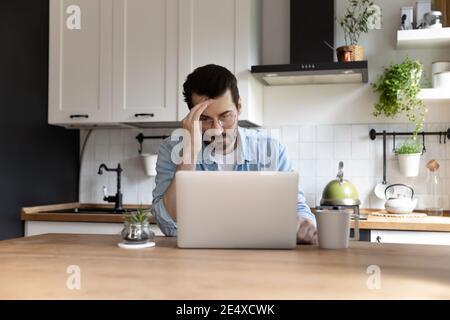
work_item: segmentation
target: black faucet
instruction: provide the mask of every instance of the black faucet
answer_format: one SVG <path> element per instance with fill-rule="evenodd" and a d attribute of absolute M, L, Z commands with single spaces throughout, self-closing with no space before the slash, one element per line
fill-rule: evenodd
<path fill-rule="evenodd" d="M 115 196 L 108 196 L 106 191 L 106 187 L 104 187 L 104 201 L 106 201 L 110 203 L 114 202 L 115 204 L 115 210 L 118 211 L 123 211 L 123 202 L 122 200 L 123 196 L 121 192 L 121 174 L 123 170 L 121 167 L 120 163 L 119 163 L 117 168 L 113 169 L 108 168 L 105 164 L 101 164 L 98 170 L 98 174 L 101 175 L 103 174 L 103 170 L 110 172 L 116 172 L 117 174 L 117 192 Z"/>

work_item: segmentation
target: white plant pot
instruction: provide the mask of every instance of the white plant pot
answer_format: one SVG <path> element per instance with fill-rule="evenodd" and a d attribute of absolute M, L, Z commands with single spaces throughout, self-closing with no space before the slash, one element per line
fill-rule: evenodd
<path fill-rule="evenodd" d="M 156 167 L 157 159 L 158 155 L 154 154 L 141 154 L 141 160 L 143 164 L 144 171 L 147 176 L 156 176 L 157 172 L 156 171 Z"/>
<path fill-rule="evenodd" d="M 401 174 L 406 177 L 417 177 L 419 174 L 420 165 L 421 153 L 417 153 L 415 154 L 398 154 L 397 156 L 399 165 L 399 169 Z"/>

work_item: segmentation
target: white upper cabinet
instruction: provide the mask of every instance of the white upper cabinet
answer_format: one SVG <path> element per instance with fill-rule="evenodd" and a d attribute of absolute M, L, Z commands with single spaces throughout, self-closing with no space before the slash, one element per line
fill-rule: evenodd
<path fill-rule="evenodd" d="M 151 122 L 176 121 L 177 103 L 178 13 L 178 0 L 114 0 L 113 37 L 113 64 L 114 68 L 113 81 L 113 122 Z"/>
<path fill-rule="evenodd" d="M 223 65 L 236 75 L 243 103 L 243 111 L 240 119 L 251 124 L 262 125 L 262 86 L 250 74 L 250 67 L 259 63 L 260 0 L 50 0 L 49 123 L 66 126 L 140 124 L 157 122 L 162 123 L 179 121 L 189 112 L 182 96 L 182 85 L 187 77 L 196 67 L 211 63 Z"/>
<path fill-rule="evenodd" d="M 70 1 L 50 0 L 49 68 L 49 124 L 69 124 L 100 123 L 111 122 L 112 118 L 111 109 L 111 87 L 110 83 L 112 75 L 111 53 L 112 49 L 112 0 L 76 0 Z"/>
<path fill-rule="evenodd" d="M 212 63 L 221 65 L 227 68 L 237 76 L 240 94 L 243 100 L 243 111 L 239 119 L 252 124 L 261 125 L 263 116 L 262 85 L 254 79 L 249 70 L 252 65 L 260 64 L 260 38 L 261 0 L 185 0 L 180 2 L 180 11 L 179 34 L 180 39 L 179 50 L 179 69 L 178 73 L 180 82 L 178 107 L 178 120 L 184 118 L 188 111 L 186 104 L 183 100 L 182 93 L 182 85 L 189 73 L 199 66 Z"/>

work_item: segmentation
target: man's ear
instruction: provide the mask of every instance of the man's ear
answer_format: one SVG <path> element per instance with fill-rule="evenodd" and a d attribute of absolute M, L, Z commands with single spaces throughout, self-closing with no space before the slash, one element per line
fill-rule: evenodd
<path fill-rule="evenodd" d="M 242 111 L 242 99 L 243 98 L 239 97 L 238 106 L 237 105 L 238 114 L 240 115 Z"/>

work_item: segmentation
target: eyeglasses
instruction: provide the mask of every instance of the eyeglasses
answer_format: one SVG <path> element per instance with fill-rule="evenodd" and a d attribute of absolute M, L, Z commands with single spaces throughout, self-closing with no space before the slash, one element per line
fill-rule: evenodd
<path fill-rule="evenodd" d="M 232 127 L 235 123 L 237 116 L 238 115 L 234 112 L 229 112 L 224 114 L 218 117 L 218 121 L 219 125 L 223 128 L 228 128 Z M 202 128 L 212 128 L 214 125 L 214 119 L 207 117 L 201 116 L 200 119 L 201 125 L 202 123 Z"/>

